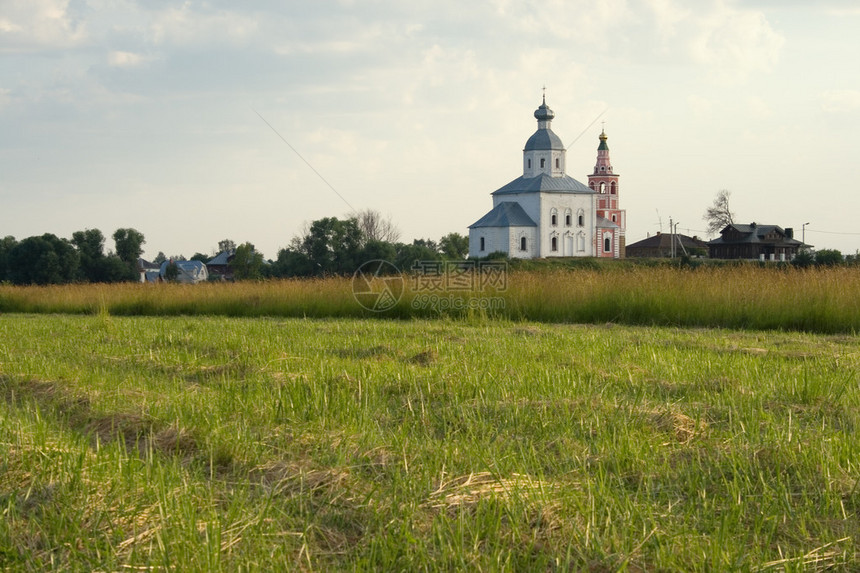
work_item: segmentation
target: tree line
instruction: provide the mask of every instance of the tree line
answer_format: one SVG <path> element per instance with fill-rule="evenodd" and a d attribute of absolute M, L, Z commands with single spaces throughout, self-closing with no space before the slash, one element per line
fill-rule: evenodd
<path fill-rule="evenodd" d="M 90 229 L 74 232 L 71 239 L 60 238 L 50 233 L 26 238 L 20 241 L 11 236 L 0 239 L 0 282 L 41 285 L 80 282 L 116 282 L 138 280 L 137 261 L 145 241 L 142 233 L 132 228 L 119 228 L 113 235 L 115 250 L 105 254 L 105 237 L 99 229 Z"/>
<path fill-rule="evenodd" d="M 231 253 L 229 265 L 234 280 L 257 280 L 269 278 L 315 277 L 352 274 L 364 262 L 377 259 L 385 260 L 407 272 L 416 261 L 455 260 L 466 258 L 468 251 L 468 237 L 455 233 L 449 233 L 438 240 L 418 239 L 409 243 L 399 242 L 399 232 L 390 220 L 384 219 L 376 211 L 368 210 L 348 218 L 326 217 L 306 225 L 302 232 L 291 240 L 289 246 L 280 250 L 274 260 L 268 260 L 249 242 L 238 244 L 227 238 L 218 243 L 218 251 Z M 105 252 L 105 236 L 97 228 L 74 232 L 70 240 L 50 234 L 28 237 L 19 242 L 9 235 L 0 241 L 0 283 L 47 285 L 82 282 L 104 283 L 139 280 L 138 260 L 143 251 L 144 235 L 135 229 L 122 228 L 113 233 L 114 250 Z M 186 260 L 182 255 L 167 256 L 160 251 L 153 262 Z M 213 257 L 197 252 L 190 259 L 207 262 Z M 168 266 L 167 279 L 172 277 Z"/>

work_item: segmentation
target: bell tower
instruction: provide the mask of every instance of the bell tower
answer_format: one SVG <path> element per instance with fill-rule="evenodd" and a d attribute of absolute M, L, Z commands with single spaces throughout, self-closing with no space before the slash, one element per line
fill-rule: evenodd
<path fill-rule="evenodd" d="M 626 211 L 619 208 L 619 175 L 615 173 L 611 163 L 605 130 L 601 131 L 594 173 L 588 176 L 589 186 L 597 195 L 596 215 L 602 228 L 598 229 L 595 239 L 596 251 L 600 256 L 620 258 L 624 257 L 626 233 Z"/>

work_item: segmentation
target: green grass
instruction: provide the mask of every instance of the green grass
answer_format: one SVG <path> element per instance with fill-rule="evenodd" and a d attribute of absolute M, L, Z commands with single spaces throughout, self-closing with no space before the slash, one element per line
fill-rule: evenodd
<path fill-rule="evenodd" d="M 855 570 L 860 554 L 860 445 L 856 436 L 860 425 L 860 346 L 855 336 L 649 327 L 552 325 L 498 321 L 113 317 L 103 312 L 95 316 L 3 315 L 0 323 L 0 570 L 405 570 L 778 571 Z"/>

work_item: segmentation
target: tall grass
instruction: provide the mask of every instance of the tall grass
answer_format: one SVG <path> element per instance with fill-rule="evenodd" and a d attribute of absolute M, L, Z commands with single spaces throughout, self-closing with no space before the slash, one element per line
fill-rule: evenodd
<path fill-rule="evenodd" d="M 433 297 L 479 302 L 493 299 L 494 306 L 425 304 L 428 293 L 419 289 L 409 277 L 404 277 L 404 295 L 396 306 L 379 314 L 364 309 L 352 295 L 352 280 L 344 278 L 195 285 L 160 284 L 84 285 L 41 287 L 0 286 L 0 312 L 33 312 L 94 314 L 104 310 L 114 315 L 203 315 L 305 317 L 380 317 L 397 318 L 447 316 L 492 316 L 510 319 L 555 322 L 638 324 L 796 330 L 827 333 L 856 332 L 860 326 L 860 267 L 809 269 L 741 266 L 683 269 L 660 267 L 621 267 L 617 269 L 592 269 L 509 272 L 506 287 L 497 291 L 433 292 Z"/>

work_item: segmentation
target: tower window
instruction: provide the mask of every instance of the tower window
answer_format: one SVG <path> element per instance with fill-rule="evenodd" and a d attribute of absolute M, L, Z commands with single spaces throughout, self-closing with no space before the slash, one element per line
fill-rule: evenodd
<path fill-rule="evenodd" d="M 604 252 L 610 252 L 611 250 L 611 238 L 607 235 L 604 239 Z"/>
<path fill-rule="evenodd" d="M 599 191 L 601 194 L 605 194 L 606 192 L 606 184 L 605 182 L 601 182 L 600 184 Z"/>
<path fill-rule="evenodd" d="M 520 242 L 520 250 L 522 251 L 526 251 L 527 249 L 527 241 L 526 237 L 521 237 Z"/>
<path fill-rule="evenodd" d="M 612 215 L 612 223 L 617 222 L 617 218 L 616 215 Z"/>
<path fill-rule="evenodd" d="M 545 160 L 546 159 L 542 158 L 540 160 L 540 167 L 543 168 L 545 167 Z"/>
<path fill-rule="evenodd" d="M 615 182 L 612 182 L 610 186 L 610 192 L 611 194 L 615 194 L 616 192 L 616 186 Z"/>
<path fill-rule="evenodd" d="M 530 170 L 531 168 L 531 161 L 530 157 L 527 161 L 527 166 Z"/>
<path fill-rule="evenodd" d="M 557 170 L 560 166 L 560 160 L 561 159 L 557 158 L 555 160 L 555 166 Z"/>
<path fill-rule="evenodd" d="M 485 249 L 485 239 L 484 237 L 480 237 L 480 251 L 484 251 Z"/>

